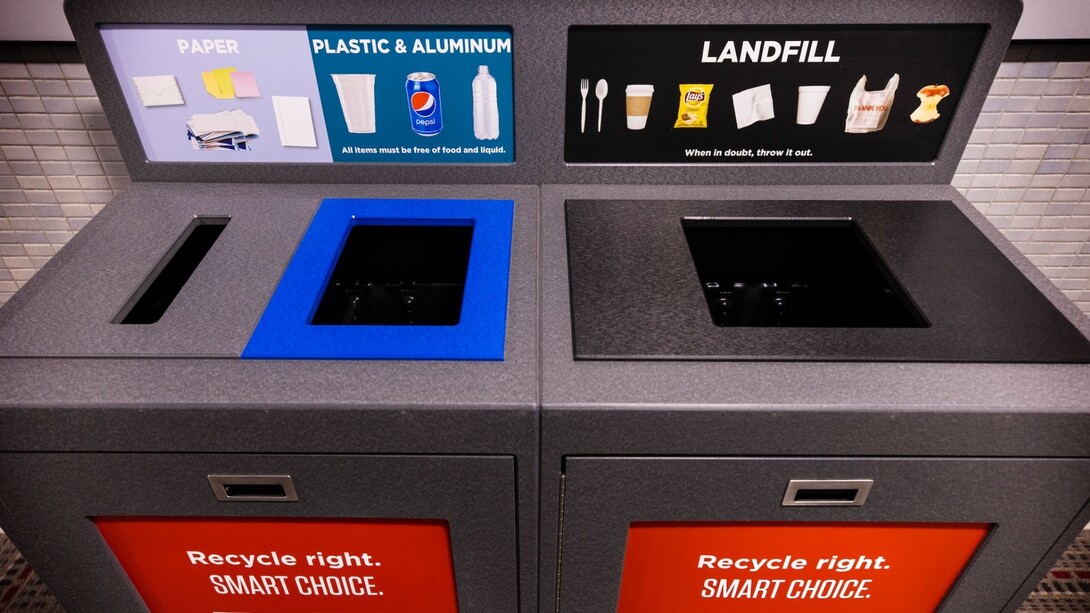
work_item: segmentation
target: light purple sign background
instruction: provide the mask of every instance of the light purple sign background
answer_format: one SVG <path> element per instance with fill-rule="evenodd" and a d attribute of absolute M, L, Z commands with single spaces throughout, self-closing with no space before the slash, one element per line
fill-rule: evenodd
<path fill-rule="evenodd" d="M 141 26 L 103 25 L 101 33 L 149 161 L 230 163 L 281 162 L 333 162 L 309 47 L 309 38 L 305 26 Z M 195 151 L 187 137 L 186 123 L 192 115 L 236 110 L 253 116 L 261 135 L 250 143 L 251 151 L 217 150 Z M 317 147 L 285 147 L 281 145 L 272 98 L 278 96 L 304 96 L 309 98 Z M 256 98 L 218 99 L 207 93 L 201 73 L 228 67 L 254 74 L 261 96 Z M 185 101 L 184 105 L 144 107 L 131 77 L 174 74 Z M 184 53 L 179 50 L 178 40 L 228 39 L 237 41 L 238 53 Z"/>

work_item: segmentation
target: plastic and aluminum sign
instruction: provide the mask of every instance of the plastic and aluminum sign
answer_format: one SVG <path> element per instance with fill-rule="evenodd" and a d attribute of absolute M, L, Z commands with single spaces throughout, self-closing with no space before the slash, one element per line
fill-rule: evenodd
<path fill-rule="evenodd" d="M 94 517 L 96 525 L 152 613 L 210 613 L 220 611 L 260 611 L 264 613 L 402 611 L 429 611 L 439 613 L 457 613 L 458 609 L 448 524 L 440 520 L 344 520 L 338 519 Z"/>
<path fill-rule="evenodd" d="M 566 88 L 565 161 L 570 163 L 643 164 L 723 164 L 876 162 L 931 162 L 938 154 L 986 34 L 986 25 L 767 26 L 576 26 L 569 28 Z"/>
<path fill-rule="evenodd" d="M 989 531 L 989 524 L 811 523 L 733 523 L 637 522 L 630 525 L 620 588 L 618 613 L 655 613 L 663 611 L 797 612 L 801 613 L 869 611 L 888 613 L 911 613 L 936 610 Z"/>
<path fill-rule="evenodd" d="M 100 31 L 149 162 L 272 163 L 435 163 L 509 164 L 514 162 L 512 36 L 509 28 L 419 28 L 320 26 L 215 26 L 103 25 Z"/>

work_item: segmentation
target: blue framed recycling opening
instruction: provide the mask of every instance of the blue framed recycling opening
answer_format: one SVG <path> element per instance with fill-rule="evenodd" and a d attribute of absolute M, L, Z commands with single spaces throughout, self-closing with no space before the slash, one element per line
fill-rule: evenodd
<path fill-rule="evenodd" d="M 367 359 L 400 360 L 502 360 L 504 356 L 508 287 L 514 202 L 509 200 L 327 199 L 322 202 L 298 246 L 241 356 L 245 359 Z M 332 325 L 328 323 L 313 323 L 353 229 L 363 227 L 395 226 L 411 232 L 415 228 L 441 232 L 423 237 L 423 241 L 444 240 L 443 229 L 449 229 L 465 241 L 465 228 L 471 232 L 460 309 L 446 324 L 411 325 L 397 324 Z"/>

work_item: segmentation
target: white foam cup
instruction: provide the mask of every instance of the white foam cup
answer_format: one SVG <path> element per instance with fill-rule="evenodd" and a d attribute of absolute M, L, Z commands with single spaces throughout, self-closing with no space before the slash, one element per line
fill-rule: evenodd
<path fill-rule="evenodd" d="M 797 125 L 811 125 L 815 123 L 819 114 L 830 87 L 825 85 L 815 85 L 811 86 L 798 86 L 798 103 L 796 121 Z"/>

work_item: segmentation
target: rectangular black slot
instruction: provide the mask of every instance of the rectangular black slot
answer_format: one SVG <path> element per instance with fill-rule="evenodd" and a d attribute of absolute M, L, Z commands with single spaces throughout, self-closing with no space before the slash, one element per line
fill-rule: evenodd
<path fill-rule="evenodd" d="M 721 327 L 928 327 L 926 322 L 854 221 L 849 219 L 686 219 L 682 220 L 683 229 L 713 321 Z"/>
<path fill-rule="evenodd" d="M 859 489 L 800 489 L 795 492 L 794 502 L 853 502 L 859 493 Z"/>
<path fill-rule="evenodd" d="M 389 224 L 369 223 L 352 227 L 311 322 L 320 325 L 453 325 L 459 324 L 473 231 L 471 223 L 460 220 L 428 220 L 424 223 L 414 224 L 405 220 L 394 220 Z"/>
<path fill-rule="evenodd" d="M 112 323 L 131 324 L 154 324 L 161 318 L 223 231 L 230 219 L 226 217 L 197 217 L 189 225 L 118 315 Z"/>
<path fill-rule="evenodd" d="M 282 484 L 269 483 L 271 484 L 224 484 L 223 488 L 228 498 L 239 498 L 254 497 L 271 498 L 275 497 L 284 498 L 288 497 Z"/>

